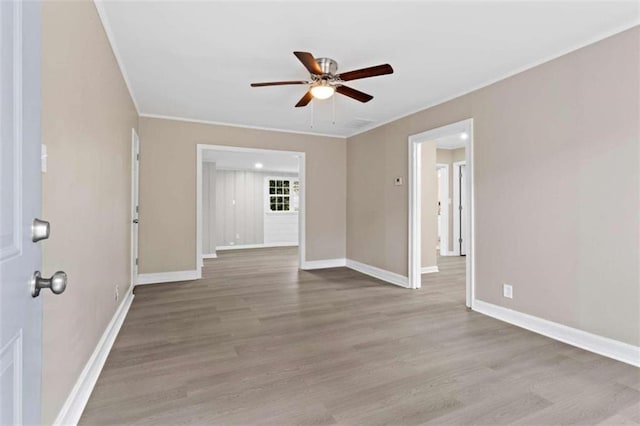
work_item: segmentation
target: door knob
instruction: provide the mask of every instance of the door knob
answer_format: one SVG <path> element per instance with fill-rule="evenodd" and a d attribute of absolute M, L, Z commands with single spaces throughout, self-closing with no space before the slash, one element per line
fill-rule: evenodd
<path fill-rule="evenodd" d="M 62 271 L 58 271 L 53 274 L 50 278 L 42 278 L 40 271 L 36 271 L 33 276 L 31 282 L 31 293 L 33 297 L 38 297 L 41 289 L 48 288 L 55 294 L 59 295 L 65 291 L 67 284 L 67 274 Z"/>

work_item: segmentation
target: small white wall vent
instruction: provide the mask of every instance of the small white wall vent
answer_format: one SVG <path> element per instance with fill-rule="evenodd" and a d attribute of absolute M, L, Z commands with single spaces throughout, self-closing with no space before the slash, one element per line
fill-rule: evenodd
<path fill-rule="evenodd" d="M 356 118 L 344 124 L 348 128 L 354 129 L 358 129 L 363 128 L 375 122 L 374 121 L 374 120 L 363 118 Z"/>

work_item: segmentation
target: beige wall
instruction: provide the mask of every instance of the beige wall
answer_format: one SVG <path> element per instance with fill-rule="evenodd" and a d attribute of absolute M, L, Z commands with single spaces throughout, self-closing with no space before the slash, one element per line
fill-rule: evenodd
<path fill-rule="evenodd" d="M 452 150 L 452 163 L 458 162 L 461 161 L 465 161 L 465 148 L 457 148 L 459 149 Z"/>
<path fill-rule="evenodd" d="M 192 270 L 196 269 L 196 144 L 224 145 L 306 152 L 306 260 L 344 258 L 346 247 L 345 235 L 346 219 L 346 139 L 335 138 L 170 120 L 140 117 L 141 156 L 140 173 L 140 273 L 147 273 Z"/>
<path fill-rule="evenodd" d="M 217 207 L 216 198 L 219 194 L 217 194 L 216 163 L 210 162 L 203 162 L 202 165 L 202 254 L 215 254 L 217 242 L 216 235 L 216 211 Z"/>
<path fill-rule="evenodd" d="M 452 154 L 453 150 L 437 148 L 436 151 L 436 159 L 437 163 L 444 164 L 450 164 L 451 162 Z"/>
<path fill-rule="evenodd" d="M 130 276 L 129 258 L 130 244 L 129 226 L 130 208 L 130 153 L 131 129 L 137 125 L 137 114 L 121 75 L 93 3 L 87 0 L 70 2 L 42 2 L 42 126 L 43 142 L 48 148 L 48 171 L 43 174 L 43 218 L 51 222 L 51 238 L 43 243 L 43 273 L 48 276 L 57 270 L 65 270 L 70 278 L 64 295 L 56 296 L 44 291 L 42 417 L 43 424 L 52 423 L 83 369 L 120 302 L 115 300 L 115 286 L 120 285 L 120 295 L 124 295 L 129 286 Z"/>
<path fill-rule="evenodd" d="M 421 150 L 422 181 L 420 199 L 421 197 L 421 268 L 428 267 L 437 266 L 437 244 L 438 238 L 437 231 L 438 209 L 438 186 L 436 164 L 436 145 L 435 141 L 421 143 Z"/>
<path fill-rule="evenodd" d="M 407 139 L 410 135 L 469 118 L 474 118 L 474 149 L 476 268 L 476 294 L 478 299 L 636 345 L 640 344 L 639 207 L 640 179 L 639 161 L 640 29 L 636 27 L 622 33 L 466 95 L 348 139 L 347 254 L 349 258 L 404 275 L 407 271 L 407 187 L 393 186 L 393 176 L 407 176 Z M 514 286 L 514 299 L 504 299 L 500 294 L 503 282 Z"/>

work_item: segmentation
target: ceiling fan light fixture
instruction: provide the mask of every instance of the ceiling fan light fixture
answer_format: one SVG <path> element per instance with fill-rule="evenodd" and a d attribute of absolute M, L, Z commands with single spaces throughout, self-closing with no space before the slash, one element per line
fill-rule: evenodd
<path fill-rule="evenodd" d="M 310 90 L 314 98 L 323 100 L 332 97 L 335 92 L 335 87 L 325 84 L 320 84 L 313 86 Z"/>
<path fill-rule="evenodd" d="M 336 61 L 330 58 L 315 58 L 310 52 L 294 51 L 295 55 L 309 73 L 309 80 L 264 82 L 260 83 L 250 83 L 251 87 L 257 87 L 291 85 L 307 85 L 307 90 L 300 100 L 295 104 L 295 108 L 307 106 L 314 99 L 324 100 L 330 98 L 336 93 L 363 103 L 371 101 L 373 96 L 344 85 L 344 82 L 378 76 L 394 73 L 394 69 L 388 64 L 384 64 L 360 69 L 338 74 L 338 65 Z"/>

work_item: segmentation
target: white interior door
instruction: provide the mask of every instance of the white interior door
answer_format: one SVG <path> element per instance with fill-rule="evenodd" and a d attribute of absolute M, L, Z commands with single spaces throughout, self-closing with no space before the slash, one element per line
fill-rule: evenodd
<path fill-rule="evenodd" d="M 453 251 L 455 255 L 466 255 L 466 240 L 468 229 L 468 205 L 467 195 L 468 191 L 467 187 L 466 166 L 466 162 L 454 162 L 453 195 Z"/>
<path fill-rule="evenodd" d="M 466 164 L 460 164 L 459 167 L 460 185 L 459 183 L 460 193 L 460 207 L 459 211 L 460 231 L 460 255 L 466 255 L 466 244 L 467 230 L 468 220 L 466 219 L 467 211 L 467 201 Z"/>
<path fill-rule="evenodd" d="M 0 158 L 0 418 L 1 425 L 40 424 L 41 348 L 42 297 L 31 297 L 30 281 L 35 271 L 40 269 L 41 259 L 39 243 L 32 242 L 32 221 L 41 214 L 40 130 L 40 2 L 0 1 L 0 135 L 1 139 Z"/>
<path fill-rule="evenodd" d="M 132 193 L 131 206 L 131 285 L 134 286 L 137 280 L 138 272 L 138 238 L 139 216 L 139 139 L 135 129 L 132 129 L 132 158 L 131 162 L 132 166 Z"/>
<path fill-rule="evenodd" d="M 443 194 L 442 193 L 442 169 L 437 167 L 437 173 L 438 195 L 438 200 L 437 231 L 438 241 L 439 247 L 441 247 L 442 241 L 442 209 L 443 205 L 442 198 Z"/>

